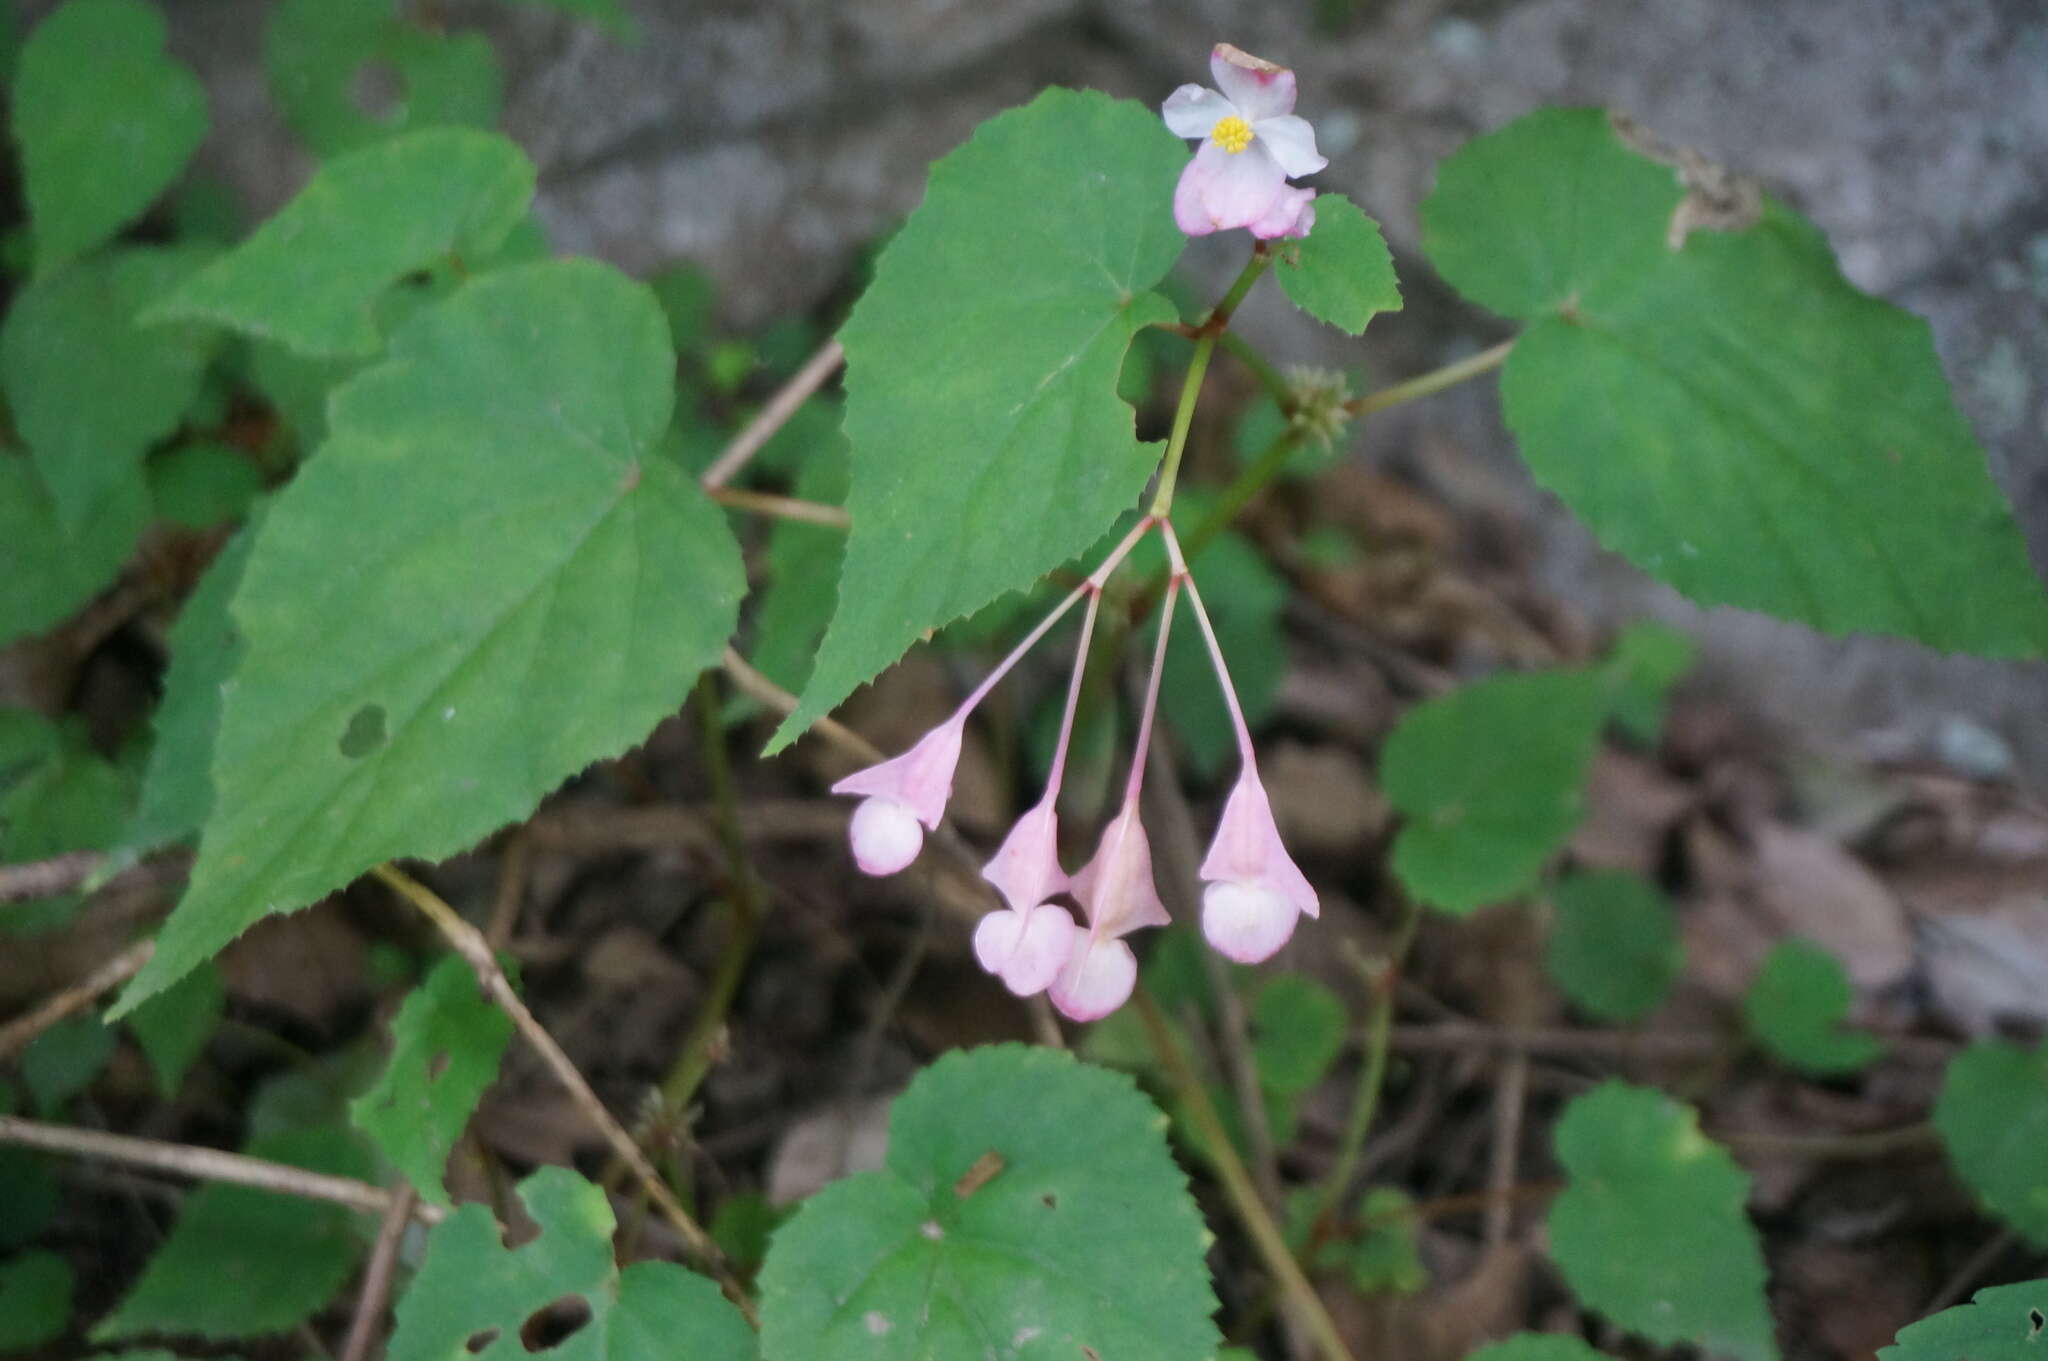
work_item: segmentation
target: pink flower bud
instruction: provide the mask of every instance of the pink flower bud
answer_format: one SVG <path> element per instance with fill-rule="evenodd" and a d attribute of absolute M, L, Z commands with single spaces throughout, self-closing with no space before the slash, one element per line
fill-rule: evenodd
<path fill-rule="evenodd" d="M 974 934 L 974 951 L 984 970 L 1000 978 L 1014 994 L 1027 997 L 1047 988 L 1066 967 L 1081 933 L 1066 908 L 1047 903 L 1025 910 L 1000 909 L 983 917 Z"/>
<path fill-rule="evenodd" d="M 874 877 L 896 874 L 914 861 L 921 848 L 924 830 L 914 812 L 907 805 L 878 796 L 866 799 L 857 807 L 850 821 L 849 838 L 856 862 L 862 871 Z"/>
<path fill-rule="evenodd" d="M 1112 1013 L 1129 998 L 1136 982 L 1137 966 L 1133 951 L 1121 940 L 1089 937 L 1075 950 L 1067 965 L 1050 986 L 1049 996 L 1055 1007 L 1071 1020 L 1088 1023 Z"/>
<path fill-rule="evenodd" d="M 1171 920 L 1155 888 L 1149 844 L 1138 814 L 1138 800 L 1134 789 L 1116 818 L 1107 826 L 1095 856 L 1072 880 L 1073 893 L 1086 911 L 1093 939 L 1112 940 L 1142 927 L 1165 925 Z"/>
<path fill-rule="evenodd" d="M 1067 889 L 1069 880 L 1059 863 L 1057 853 L 1057 830 L 1053 790 L 1049 789 L 1045 798 L 1018 820 L 993 858 L 983 869 L 983 877 L 996 887 L 1013 910 L 1024 913 Z"/>
<path fill-rule="evenodd" d="M 833 793 L 871 796 L 855 812 L 850 833 L 856 860 L 864 872 L 875 875 L 895 874 L 916 858 L 924 835 L 917 825 L 935 830 L 942 819 L 961 749 L 964 723 L 964 712 L 933 729 L 904 754 L 848 775 L 832 787 Z"/>
<path fill-rule="evenodd" d="M 1238 963 L 1255 964 L 1273 956 L 1290 938 L 1299 914 L 1292 904 L 1262 886 L 1232 882 L 1209 883 L 1203 894 L 1202 924 L 1205 937 L 1218 952 Z"/>
<path fill-rule="evenodd" d="M 1316 892 L 1284 850 L 1266 793 L 1253 767 L 1247 766 L 1227 801 L 1216 834 L 1199 872 L 1209 885 L 1204 894 L 1203 933 L 1220 952 L 1241 963 L 1255 963 L 1271 956 L 1290 937 L 1297 915 L 1318 916 L 1319 905 Z"/>

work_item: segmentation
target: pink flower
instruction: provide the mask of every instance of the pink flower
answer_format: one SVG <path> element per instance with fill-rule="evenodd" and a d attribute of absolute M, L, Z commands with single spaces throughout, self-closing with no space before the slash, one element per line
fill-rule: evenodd
<path fill-rule="evenodd" d="M 1056 766 L 1053 780 L 1039 804 L 1020 818 L 982 874 L 1001 892 L 1010 907 L 985 915 L 975 931 L 974 944 L 979 963 L 1018 996 L 1028 996 L 1045 989 L 1067 963 L 1078 930 L 1068 910 L 1047 900 L 1068 889 L 1068 878 L 1058 863 L 1055 803 L 1059 778 Z"/>
<path fill-rule="evenodd" d="M 1189 236 L 1245 227 L 1260 239 L 1305 236 L 1313 225 L 1312 189 L 1290 186 L 1287 179 L 1316 173 L 1328 164 L 1317 151 L 1312 125 L 1292 112 L 1297 92 L 1293 72 L 1240 51 L 1227 43 L 1212 50 L 1210 70 L 1221 92 L 1193 84 L 1182 85 L 1167 98 L 1162 110 L 1165 123 L 1178 136 L 1204 139 L 1177 184 L 1174 202 L 1175 222 Z"/>
<path fill-rule="evenodd" d="M 1319 915 L 1317 893 L 1284 850 L 1266 794 L 1254 768 L 1247 762 L 1224 808 L 1216 834 L 1199 872 L 1207 886 L 1203 898 L 1203 931 L 1214 949 L 1240 963 L 1257 963 L 1273 955 L 1289 939 L 1299 915 Z"/>
<path fill-rule="evenodd" d="M 866 874 L 881 876 L 897 873 L 917 858 L 926 829 L 936 829 L 944 814 L 962 744 L 965 710 L 930 731 L 906 753 L 849 775 L 832 786 L 833 793 L 868 795 L 852 817 L 849 834 L 856 862 Z"/>
<path fill-rule="evenodd" d="M 1210 620 L 1170 524 L 1162 530 L 1172 571 L 1183 580 L 1225 701 L 1239 749 L 1241 774 L 1224 808 L 1218 830 L 1199 872 L 1204 881 L 1203 926 L 1205 937 L 1221 953 L 1240 963 L 1257 963 L 1273 955 L 1289 938 L 1299 915 L 1318 916 L 1319 906 L 1315 891 L 1284 850 L 1264 787 L 1258 777 L 1250 734 Z"/>
<path fill-rule="evenodd" d="M 1140 818 L 1140 793 L 1163 670 L 1167 640 L 1180 583 L 1178 576 L 1169 579 L 1122 809 L 1105 830 L 1095 855 L 1072 880 L 1072 888 L 1089 921 L 1089 930 L 1048 992 L 1058 1010 L 1075 1021 L 1093 1021 L 1119 1008 L 1130 995 L 1136 980 L 1136 957 L 1120 937 L 1143 927 L 1165 925 L 1171 920 L 1155 887 L 1149 843 Z M 1171 545 L 1170 530 L 1162 520 L 1162 530 Z"/>

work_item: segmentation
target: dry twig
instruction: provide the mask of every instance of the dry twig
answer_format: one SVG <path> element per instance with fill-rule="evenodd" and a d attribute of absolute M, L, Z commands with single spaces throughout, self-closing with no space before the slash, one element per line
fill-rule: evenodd
<path fill-rule="evenodd" d="M 145 939 L 110 959 L 86 978 L 54 995 L 34 1010 L 0 1027 L 0 1061 L 24 1049 L 38 1035 L 72 1014 L 89 1006 L 103 993 L 121 984 L 138 972 L 153 954 L 154 942 Z"/>
<path fill-rule="evenodd" d="M 399 1250 L 406 1228 L 418 1199 L 417 1194 L 410 1186 L 404 1186 L 395 1194 L 382 1222 L 368 1261 L 340 1361 L 367 1361 L 383 1319 L 390 1294 Z"/>
<path fill-rule="evenodd" d="M 397 1196 L 383 1188 L 354 1179 L 307 1171 L 293 1166 L 209 1148 L 156 1141 L 8 1116 L 0 1116 L 0 1142 L 73 1157 L 91 1158 L 207 1181 L 219 1181 L 344 1205 L 357 1210 L 382 1215 L 390 1213 Z M 412 1211 L 413 1216 L 430 1224 L 443 1218 L 440 1208 L 420 1203 Z"/>
<path fill-rule="evenodd" d="M 798 371 L 770 399 L 762 409 L 721 452 L 699 480 L 707 492 L 723 488 L 790 418 L 797 408 L 837 371 L 844 359 L 844 353 L 837 339 L 828 339 Z"/>
<path fill-rule="evenodd" d="M 581 1111 L 640 1182 L 659 1211 L 680 1236 L 690 1252 L 719 1283 L 748 1320 L 758 1326 L 751 1302 L 730 1270 L 718 1245 L 687 1211 L 625 1128 L 613 1117 L 554 1038 L 529 1011 L 510 984 L 483 935 L 429 889 L 390 865 L 379 865 L 371 873 L 428 917 L 461 957 L 470 964 L 486 994 L 512 1019 L 514 1026 L 547 1065 Z"/>
<path fill-rule="evenodd" d="M 95 851 L 77 851 L 37 861 L 0 866 L 0 905 L 28 901 L 76 890 L 104 863 L 105 855 Z"/>

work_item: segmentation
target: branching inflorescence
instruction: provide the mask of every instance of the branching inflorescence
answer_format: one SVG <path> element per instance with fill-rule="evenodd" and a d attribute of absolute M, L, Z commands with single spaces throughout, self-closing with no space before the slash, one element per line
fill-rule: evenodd
<path fill-rule="evenodd" d="M 1142 927 L 1164 925 L 1171 919 L 1154 883 L 1149 843 L 1139 815 L 1140 796 L 1168 638 L 1178 598 L 1184 590 L 1221 687 L 1238 744 L 1242 769 L 1199 873 L 1205 884 L 1201 924 L 1210 944 L 1235 961 L 1251 964 L 1271 956 L 1289 939 L 1299 914 L 1318 915 L 1316 892 L 1285 852 L 1257 769 L 1251 739 L 1210 620 L 1168 520 L 1149 514 L 1138 523 L 1075 590 L 1062 600 L 949 716 L 903 755 L 852 774 L 834 786 L 834 792 L 866 796 L 852 818 L 851 839 L 856 862 L 870 875 L 894 874 L 916 859 L 926 829 L 936 829 L 950 794 L 967 716 L 1008 672 L 1076 603 L 1086 603 L 1050 774 L 1039 803 L 1021 816 L 983 872 L 1009 905 L 983 918 L 973 940 L 980 964 L 1019 996 L 1045 991 L 1060 1010 L 1074 1020 L 1095 1020 L 1122 1005 L 1134 987 L 1137 961 L 1123 937 Z M 1142 538 L 1154 529 L 1162 535 L 1171 568 L 1123 800 L 1088 864 L 1070 878 L 1058 862 L 1056 805 L 1102 590 L 1115 570 Z M 1081 905 L 1085 928 L 1056 899 L 1064 893 Z"/>
<path fill-rule="evenodd" d="M 984 917 L 973 938 L 980 964 L 1020 997 L 1044 991 L 1064 1014 L 1078 1021 L 1096 1020 L 1121 1006 L 1134 989 L 1138 964 L 1124 936 L 1172 920 L 1154 883 L 1150 846 L 1140 816 L 1140 795 L 1175 606 L 1184 590 L 1225 698 L 1242 766 L 1201 869 L 1204 933 L 1217 950 L 1242 964 L 1266 960 L 1287 941 L 1299 915 L 1318 915 L 1317 894 L 1284 850 L 1256 765 L 1250 734 L 1218 641 L 1166 512 L 1185 433 L 1185 419 L 1177 420 L 1154 505 L 1076 589 L 1057 605 L 950 715 L 904 754 L 841 779 L 833 792 L 865 796 L 850 822 L 855 861 L 869 875 L 891 875 L 909 866 L 944 815 L 969 713 L 1076 603 L 1086 603 L 1049 779 L 1039 801 L 1019 819 L 982 873 L 1009 905 Z M 1211 69 L 1220 91 L 1184 84 L 1165 101 L 1162 113 L 1172 132 L 1203 141 L 1178 181 L 1173 206 L 1176 223 L 1190 236 L 1243 227 L 1260 240 L 1306 236 L 1314 224 L 1313 190 L 1289 185 L 1288 178 L 1323 169 L 1311 125 L 1294 114 L 1294 73 L 1221 43 L 1212 50 Z M 1056 806 L 1103 587 L 1133 548 L 1155 528 L 1163 539 L 1170 569 L 1124 797 L 1087 865 L 1070 877 L 1058 861 Z M 1199 384 L 1200 362 L 1191 369 L 1183 416 Z M 1065 894 L 1080 906 L 1085 927 L 1057 899 Z"/>

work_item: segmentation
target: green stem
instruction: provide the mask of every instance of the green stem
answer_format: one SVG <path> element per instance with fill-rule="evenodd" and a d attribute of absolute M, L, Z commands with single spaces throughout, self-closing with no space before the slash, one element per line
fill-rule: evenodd
<path fill-rule="evenodd" d="M 1246 366 L 1278 405 L 1284 415 L 1292 415 L 1295 404 L 1294 396 L 1285 378 L 1277 367 L 1240 335 L 1226 331 L 1219 337 L 1218 344 Z"/>
<path fill-rule="evenodd" d="M 1326 1361 L 1354 1361 L 1325 1306 L 1285 1243 L 1282 1233 L 1261 1200 L 1204 1087 L 1170 1029 L 1154 998 L 1141 986 L 1134 992 L 1134 1001 L 1152 1047 L 1196 1129 L 1200 1133 L 1224 1190 L 1262 1260 L 1277 1281 Z"/>
<path fill-rule="evenodd" d="M 664 1108 L 673 1116 L 680 1115 L 708 1071 L 717 1039 L 750 957 L 760 915 L 757 886 L 739 828 L 737 800 L 720 724 L 718 691 L 709 671 L 700 676 L 694 697 L 701 721 L 701 741 L 713 791 L 716 830 L 728 862 L 730 929 L 702 1009 L 693 1022 L 676 1061 L 660 1086 Z"/>
<path fill-rule="evenodd" d="M 1198 330 L 1196 346 L 1187 370 L 1149 515 L 1162 518 L 1169 513 L 1180 466 L 1203 378 L 1220 336 L 1225 333 L 1230 317 L 1270 263 L 1272 257 L 1262 241 L 1236 280 Z"/>
<path fill-rule="evenodd" d="M 1302 432 L 1290 426 L 1274 438 L 1253 462 L 1241 471 L 1193 530 L 1182 539 L 1184 557 L 1192 561 L 1213 538 L 1230 524 L 1241 510 L 1283 470 L 1301 444 Z"/>
<path fill-rule="evenodd" d="M 1498 367 L 1505 361 L 1515 342 L 1512 338 L 1468 358 L 1357 398 L 1346 404 L 1346 409 L 1353 417 L 1363 417 L 1434 393 Z"/>
<path fill-rule="evenodd" d="M 1342 1140 L 1338 1160 L 1322 1189 L 1311 1221 L 1310 1246 L 1305 1256 L 1312 1258 L 1317 1241 L 1322 1237 L 1331 1213 L 1348 1189 L 1355 1172 L 1374 1117 L 1384 1083 L 1398 975 L 1412 943 L 1421 912 L 1416 902 L 1405 894 L 1401 896 L 1401 913 L 1387 957 L 1371 975 L 1373 994 L 1367 1032 L 1365 1061 Z"/>

